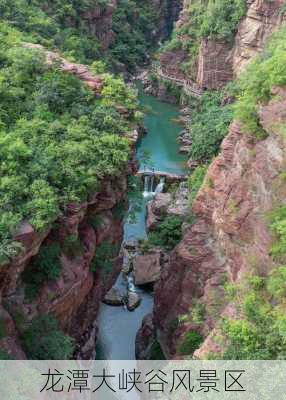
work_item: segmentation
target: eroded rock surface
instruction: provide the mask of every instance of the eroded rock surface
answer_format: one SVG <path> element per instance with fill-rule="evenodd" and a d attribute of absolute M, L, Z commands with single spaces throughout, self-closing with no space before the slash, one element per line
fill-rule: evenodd
<path fill-rule="evenodd" d="M 227 299 L 224 294 L 223 285 L 226 279 L 231 282 L 237 282 L 244 273 L 255 267 L 262 275 L 269 271 L 273 265 L 269 252 L 272 241 L 272 237 L 267 220 L 264 216 L 278 204 L 285 203 L 286 199 L 285 185 L 280 178 L 286 167 L 286 141 L 280 131 L 281 123 L 273 124 L 273 120 L 285 124 L 286 89 L 276 88 L 274 92 L 280 94 L 267 105 L 260 107 L 260 122 L 269 135 L 263 140 L 259 140 L 252 136 L 242 133 L 240 125 L 236 122 L 232 124 L 228 135 L 223 141 L 220 154 L 213 162 L 208 170 L 207 179 L 212 185 L 206 185 L 201 189 L 193 206 L 196 222 L 185 231 L 183 239 L 171 254 L 170 261 L 161 274 L 161 280 L 156 284 L 154 319 L 158 339 L 167 357 L 174 357 L 184 332 L 191 327 L 183 324 L 176 327 L 177 318 L 181 315 L 190 315 L 193 306 L 199 300 L 205 307 L 204 323 L 195 327 L 206 340 L 196 355 L 199 356 L 218 349 L 211 339 L 219 317 L 225 313 L 231 313 Z"/>
<path fill-rule="evenodd" d="M 133 263 L 135 283 L 137 285 L 143 285 L 151 283 L 155 283 L 160 277 L 161 271 L 161 258 L 162 254 L 160 249 L 154 249 L 142 255 L 138 255 L 134 258 Z"/>

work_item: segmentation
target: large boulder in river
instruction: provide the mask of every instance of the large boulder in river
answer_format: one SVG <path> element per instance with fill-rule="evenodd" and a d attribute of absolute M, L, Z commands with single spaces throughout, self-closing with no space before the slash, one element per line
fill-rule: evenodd
<path fill-rule="evenodd" d="M 129 311 L 133 311 L 134 310 L 139 306 L 141 302 L 141 298 L 138 293 L 129 291 L 128 293 L 127 302 L 127 307 Z"/>
<path fill-rule="evenodd" d="M 111 288 L 105 296 L 103 302 L 106 304 L 114 306 L 120 306 L 124 304 L 124 298 L 118 289 L 114 288 Z"/>
<path fill-rule="evenodd" d="M 134 258 L 133 263 L 134 279 L 136 285 L 142 285 L 156 282 L 160 278 L 161 270 L 161 254 L 162 254 L 160 249 L 155 249 L 143 255 L 139 255 Z"/>
<path fill-rule="evenodd" d="M 157 194 L 156 194 L 153 200 L 148 203 L 147 208 L 147 223 L 146 221 L 147 230 L 151 230 L 155 228 L 155 227 L 162 219 L 165 214 L 166 214 L 168 206 L 169 206 L 172 200 L 172 197 L 170 193 L 159 193 Z"/>
<path fill-rule="evenodd" d="M 167 214 L 180 217 L 184 217 L 188 215 L 190 210 L 189 197 L 189 190 L 187 182 L 181 182 L 177 190 L 174 194 L 172 201 L 170 203 L 167 208 Z"/>

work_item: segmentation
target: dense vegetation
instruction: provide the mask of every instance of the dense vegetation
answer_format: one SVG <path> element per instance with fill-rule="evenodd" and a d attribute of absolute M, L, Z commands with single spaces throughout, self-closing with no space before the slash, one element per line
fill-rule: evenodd
<path fill-rule="evenodd" d="M 74 350 L 74 345 L 73 340 L 62 332 L 59 328 L 57 320 L 51 315 L 43 315 L 33 319 L 29 327 L 25 331 L 22 336 L 23 346 L 30 360 L 63 360 L 71 358 Z"/>
<path fill-rule="evenodd" d="M 199 47 L 202 38 L 208 38 L 222 40 L 229 42 L 233 41 L 234 36 L 237 30 L 238 24 L 246 12 L 246 0 L 209 0 L 205 1 L 195 0 L 189 3 L 188 12 L 189 17 L 184 23 L 174 31 L 172 39 L 164 46 L 162 50 L 172 50 L 182 48 L 188 52 L 189 58 L 187 62 L 181 66 L 182 70 L 191 73 Z"/>
<path fill-rule="evenodd" d="M 286 85 L 286 29 L 285 27 L 273 36 L 266 49 L 261 56 L 257 57 L 255 61 L 251 63 L 246 71 L 239 80 L 238 85 L 238 100 L 235 106 L 235 117 L 240 120 L 243 124 L 245 132 L 253 134 L 259 137 L 264 136 L 265 133 L 259 123 L 258 113 L 259 105 L 269 101 L 272 96 L 272 87 Z M 285 134 L 285 130 L 283 126 L 280 126 L 281 134 Z"/>
<path fill-rule="evenodd" d="M 273 270 L 268 277 L 254 276 L 247 277 L 238 285 L 229 285 L 227 289 L 231 299 L 235 304 L 241 318 L 234 320 L 225 319 L 222 323 L 221 330 L 227 345 L 223 355 L 225 359 L 285 359 L 286 355 L 286 320 L 284 311 L 286 296 L 286 266 L 281 266 Z"/>
<path fill-rule="evenodd" d="M 111 46 L 110 54 L 112 59 L 127 66 L 129 70 L 133 70 L 136 66 L 147 60 L 148 55 L 155 43 L 152 34 L 157 29 L 159 21 L 159 10 L 154 8 L 151 0 L 144 1 L 140 0 L 118 0 L 118 6 L 113 17 L 113 30 L 115 34 L 115 39 Z"/>
<path fill-rule="evenodd" d="M 222 104 L 225 93 L 224 91 L 210 91 L 205 93 L 199 101 L 194 104 L 194 110 L 191 122 L 188 128 L 190 136 L 192 140 L 191 150 L 190 153 L 191 159 L 201 163 L 211 161 L 213 157 L 217 155 L 219 151 L 221 142 L 228 132 L 229 126 L 233 118 L 233 113 L 232 106 L 227 104 L 225 105 Z"/>
<path fill-rule="evenodd" d="M 77 77 L 61 72 L 56 65 L 48 67 L 40 50 L 23 48 L 20 43 L 21 34 L 2 23 L 0 30 L 0 149 L 1 161 L 0 170 L 1 174 L 0 187 L 1 194 L 0 207 L 1 211 L 0 222 L 1 262 L 6 262 L 19 250 L 17 244 L 11 243 L 11 237 L 16 231 L 23 220 L 29 221 L 38 232 L 46 229 L 61 213 L 67 203 L 84 201 L 98 188 L 103 177 L 120 175 L 122 168 L 126 165 L 129 155 L 129 144 L 127 139 L 122 136 L 141 116 L 136 112 L 137 102 L 133 90 L 127 89 L 122 80 L 113 78 L 108 74 L 101 75 L 104 85 L 100 98 L 96 97 Z M 118 105 L 125 107 L 124 117 L 118 111 Z"/>
<path fill-rule="evenodd" d="M 206 165 L 202 165 L 197 167 L 188 178 L 189 194 L 189 198 L 190 206 L 192 206 L 193 202 L 195 199 L 204 181 L 207 170 L 207 166 Z"/>
<path fill-rule="evenodd" d="M 174 248 L 178 244 L 182 237 L 182 222 L 183 222 L 181 218 L 176 216 L 166 216 L 160 224 L 156 226 L 154 230 L 148 236 L 148 241 L 150 245 L 155 246 L 161 246 L 166 248 L 170 250 Z"/>
<path fill-rule="evenodd" d="M 110 49 L 103 51 L 100 41 L 95 32 L 97 27 L 91 25 L 96 23 L 88 21 L 88 14 L 100 7 L 103 11 L 109 0 L 90 0 L 78 1 L 64 0 L 60 1 L 44 0 L 0 0 L 0 20 L 8 22 L 14 27 L 23 32 L 25 41 L 42 44 L 46 47 L 59 49 L 64 56 L 87 64 L 91 63 L 100 56 L 104 58 L 107 64 L 112 67 L 126 66 L 128 70 L 133 70 L 136 65 L 145 61 L 148 53 L 154 44 L 154 38 L 152 34 L 158 26 L 159 12 L 152 7 L 151 0 L 144 1 L 138 0 L 119 0 L 112 18 L 114 37 Z"/>
<path fill-rule="evenodd" d="M 0 5 L 0 20 L 8 22 L 24 34 L 24 40 L 35 43 L 39 43 L 45 46 L 59 49 L 67 56 L 72 57 L 85 63 L 90 62 L 99 56 L 100 52 L 100 44 L 91 33 L 85 20 L 81 17 L 82 13 L 94 7 L 98 4 L 104 5 L 105 0 L 97 0 L 71 1 L 67 0 L 61 1 L 54 1 L 48 0 L 44 1 L 38 0 L 1 0 Z"/>
<path fill-rule="evenodd" d="M 51 245 L 41 247 L 38 254 L 33 258 L 31 262 L 25 270 L 23 274 L 23 279 L 26 284 L 25 293 L 27 299 L 32 300 L 37 295 L 40 288 L 45 282 L 55 280 L 59 278 L 61 273 L 60 252 L 61 250 L 59 244 L 56 243 Z"/>

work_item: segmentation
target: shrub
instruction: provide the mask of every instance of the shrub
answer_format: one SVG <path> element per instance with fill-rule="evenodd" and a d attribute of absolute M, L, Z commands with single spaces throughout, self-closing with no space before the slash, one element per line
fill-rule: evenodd
<path fill-rule="evenodd" d="M 267 288 L 269 292 L 273 297 L 275 299 L 279 301 L 283 298 L 286 298 L 286 266 L 281 266 L 281 267 L 274 269 L 271 273 L 267 283 Z"/>
<path fill-rule="evenodd" d="M 285 46 L 286 30 L 284 26 L 278 33 L 274 34 L 263 54 L 256 58 L 249 66 L 245 73 L 242 74 L 239 80 L 239 88 L 240 86 L 239 96 L 235 106 L 235 117 L 242 122 L 245 132 L 252 134 L 260 138 L 265 136 L 265 132 L 259 123 L 258 112 L 259 105 L 268 101 L 271 99 L 271 91 L 273 87 L 286 85 L 286 50 Z"/>
<path fill-rule="evenodd" d="M 6 350 L 2 349 L 0 349 L 0 360 L 12 360 L 14 359 Z"/>
<path fill-rule="evenodd" d="M 189 128 L 192 141 L 191 151 L 190 154 L 192 159 L 204 163 L 212 160 L 212 158 L 218 154 L 220 147 L 222 141 L 228 132 L 229 126 L 233 118 L 233 114 L 232 107 L 229 105 L 222 106 L 222 100 L 225 92 L 206 92 L 202 97 L 200 101 L 195 104 L 195 111 Z"/>
<path fill-rule="evenodd" d="M 54 245 L 42 246 L 37 256 L 33 259 L 28 267 L 23 274 L 23 279 L 26 284 L 26 288 L 25 293 L 28 300 L 33 300 L 37 295 L 40 289 L 44 283 L 50 280 L 55 280 L 59 278 L 61 273 L 60 252 L 60 246 L 57 244 L 52 244 Z"/>
<path fill-rule="evenodd" d="M 271 249 L 271 253 L 276 259 L 280 259 L 284 260 L 286 256 L 286 206 L 281 206 L 272 211 L 270 218 L 271 220 L 271 228 L 277 238 Z"/>
<path fill-rule="evenodd" d="M 164 360 L 166 359 L 161 347 L 158 341 L 155 341 L 152 345 L 150 351 L 150 360 Z"/>
<path fill-rule="evenodd" d="M 245 0 L 210 0 L 206 6 L 202 5 L 204 11 L 202 15 L 202 23 L 200 29 L 200 37 L 209 37 L 217 39 L 223 39 L 228 41 L 232 41 L 235 34 L 237 30 L 238 24 L 242 18 L 246 13 L 247 8 Z"/>
<path fill-rule="evenodd" d="M 286 355 L 286 320 L 284 311 L 286 295 L 285 282 L 286 272 L 286 267 L 282 266 L 275 269 L 265 279 L 258 276 L 246 277 L 241 283 L 236 285 L 236 292 L 232 298 L 233 302 L 236 306 L 241 319 L 237 320 L 224 319 L 221 324 L 221 330 L 223 335 L 226 340 L 225 350 L 223 356 L 224 359 L 284 359 Z"/>
<path fill-rule="evenodd" d="M 59 329 L 57 320 L 52 315 L 43 315 L 33 319 L 29 328 L 24 333 L 22 336 L 24 347 L 29 359 L 42 360 L 48 359 L 53 360 L 61 360 L 70 359 L 74 350 L 73 340 Z"/>
<path fill-rule="evenodd" d="M 1 160 L 0 171 L 0 190 L 1 194 L 0 207 L 0 263 L 6 263 L 17 254 L 21 247 L 11 240 L 23 220 L 30 222 L 37 231 L 48 230 L 70 202 L 80 203 L 87 200 L 99 187 L 105 177 L 116 177 L 120 175 L 129 158 L 130 142 L 121 135 L 133 127 L 136 118 L 137 100 L 134 91 L 126 87 L 123 81 L 108 74 L 103 75 L 104 83 L 101 98 L 96 98 L 91 90 L 82 82 L 74 76 L 61 72 L 56 65 L 45 65 L 42 51 L 24 48 L 18 44 L 19 38 L 23 39 L 20 33 L 0 23 L 0 156 Z M 8 7 L 9 1 L 4 1 L 4 12 L 12 13 L 12 8 Z M 127 112 L 120 116 L 117 110 L 119 105 Z M 25 0 L 19 0 L 21 14 Z"/>
<path fill-rule="evenodd" d="M 83 253 L 83 246 L 79 238 L 75 235 L 68 235 L 65 239 L 63 245 L 63 251 L 65 255 L 71 258 L 77 257 Z"/>
<path fill-rule="evenodd" d="M 204 181 L 208 166 L 198 166 L 194 171 L 189 177 L 188 179 L 189 193 L 189 198 L 190 206 L 192 206 L 193 202 L 195 199 Z"/>
<path fill-rule="evenodd" d="M 203 337 L 198 333 L 194 331 L 189 331 L 185 333 L 182 343 L 179 346 L 178 350 L 181 355 L 192 355 L 194 351 L 198 348 L 203 341 Z"/>
<path fill-rule="evenodd" d="M 106 240 L 101 243 L 96 249 L 96 254 L 92 262 L 91 266 L 91 270 L 94 272 L 101 270 L 105 273 L 109 273 L 112 271 L 114 258 L 115 258 L 118 253 L 118 249 L 116 245 L 110 243 Z"/>
<path fill-rule="evenodd" d="M 160 246 L 168 248 L 166 249 L 171 249 L 175 247 L 180 241 L 182 237 L 182 222 L 183 222 L 181 218 L 176 216 L 168 216 L 157 226 L 156 226 L 155 230 L 148 235 L 148 240 L 151 245 L 156 246 Z"/>

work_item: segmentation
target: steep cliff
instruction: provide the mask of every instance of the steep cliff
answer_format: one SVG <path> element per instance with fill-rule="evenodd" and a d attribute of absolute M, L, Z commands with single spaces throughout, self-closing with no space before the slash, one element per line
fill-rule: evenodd
<path fill-rule="evenodd" d="M 166 355 L 171 357 L 175 355 L 185 332 L 193 329 L 206 338 L 218 321 L 223 312 L 230 316 L 233 311 L 224 292 L 225 281 L 236 282 L 246 273 L 255 269 L 258 274 L 265 275 L 274 265 L 269 253 L 273 238 L 266 215 L 279 204 L 285 204 L 285 184 L 281 177 L 286 165 L 285 140 L 271 125 L 271 121 L 278 120 L 285 123 L 285 116 L 282 110 L 285 106 L 286 94 L 285 90 L 279 92 L 284 97 L 278 102 L 274 101 L 262 108 L 260 114 L 261 122 L 270 135 L 264 141 L 258 141 L 242 132 L 239 124 L 233 122 L 229 133 L 222 145 L 221 153 L 210 167 L 205 182 L 193 206 L 193 211 L 197 221 L 186 232 L 183 240 L 173 252 L 168 268 L 163 272 L 161 281 L 156 288 L 154 318 L 159 340 Z M 192 312 L 199 304 L 204 308 L 203 322 L 198 324 L 192 320 Z M 204 347 L 197 355 L 202 356 L 217 349 L 214 343 L 211 348 L 208 339 Z M 179 318 L 185 314 L 189 316 L 189 322 L 179 324 Z M 177 293 L 176 301 L 170 299 L 165 293 Z"/>
<path fill-rule="evenodd" d="M 239 25 L 234 48 L 229 48 L 229 55 L 233 56 L 233 68 L 236 74 L 240 73 L 255 56 L 264 50 L 264 57 L 258 57 L 239 81 L 238 98 L 234 107 L 236 119 L 232 122 L 227 135 L 222 143 L 220 153 L 211 163 L 199 193 L 192 201 L 191 214 L 192 223 L 184 227 L 183 239 L 171 253 L 169 262 L 164 268 L 155 289 L 155 304 L 153 318 L 147 317 L 137 337 L 138 357 L 150 357 L 150 348 L 159 343 L 166 358 L 187 357 L 205 358 L 209 357 L 246 359 L 269 359 L 285 357 L 284 333 L 283 329 L 285 296 L 283 289 L 285 282 L 285 215 L 286 193 L 285 189 L 286 147 L 285 139 L 286 71 L 284 66 L 285 52 L 285 28 L 280 30 L 265 49 L 266 40 L 286 17 L 281 14 L 282 3 L 255 1 L 250 3 L 247 16 Z M 223 52 L 225 48 L 210 40 L 203 40 L 199 54 L 204 47 L 205 57 L 215 57 L 216 50 Z M 208 88 L 217 87 L 206 72 L 209 66 L 213 77 L 214 70 L 211 62 L 205 66 L 205 72 L 199 67 L 201 80 L 206 80 Z M 246 30 L 250 32 L 253 28 L 253 34 L 246 38 Z M 213 49 L 210 53 L 207 46 Z M 176 292 L 176 296 L 168 295 Z"/>
<path fill-rule="evenodd" d="M 122 80 L 113 78 L 110 74 L 96 74 L 85 65 L 70 62 L 55 52 L 47 51 L 43 46 L 22 42 L 20 33 L 6 26 L 0 26 L 1 43 L 0 51 L 4 67 L 0 71 L 2 82 L 10 82 L 7 91 L 1 86 L 1 107 L 7 110 L 1 116 L 1 173 L 0 188 L 1 192 L 0 245 L 0 347 L 13 357 L 24 359 L 27 346 L 22 337 L 33 326 L 45 330 L 45 326 L 55 327 L 56 320 L 60 330 L 74 338 L 77 357 L 88 358 L 94 356 L 96 328 L 95 320 L 100 301 L 118 274 L 120 267 L 119 252 L 123 234 L 122 218 L 127 205 L 128 177 L 135 172 L 134 145 L 138 138 L 137 128 L 141 118 L 138 113 L 136 96 L 133 90 L 127 88 Z M 55 320 L 41 320 L 36 318 L 51 315 Z M 47 338 L 49 342 L 53 346 L 58 341 Z M 14 93 L 17 97 L 17 102 L 11 101 Z M 58 331 L 52 331 L 56 335 L 63 335 Z M 28 357 L 36 356 L 28 351 Z M 40 333 L 35 331 L 32 338 Z M 40 336 L 45 340 L 45 332 Z"/>
<path fill-rule="evenodd" d="M 183 9 L 178 20 L 172 41 L 168 43 L 160 56 L 160 62 L 162 70 L 171 77 L 194 81 L 203 89 L 219 89 L 238 75 L 241 70 L 246 66 L 249 60 L 262 51 L 268 38 L 285 20 L 284 0 L 270 1 L 265 0 L 243 1 L 235 1 L 231 7 L 228 2 L 222 1 L 204 5 L 198 0 L 185 0 Z"/>

